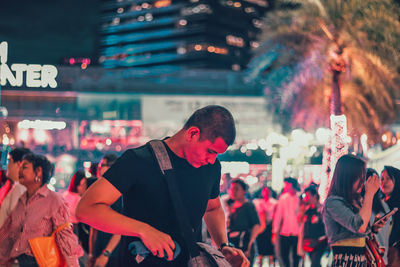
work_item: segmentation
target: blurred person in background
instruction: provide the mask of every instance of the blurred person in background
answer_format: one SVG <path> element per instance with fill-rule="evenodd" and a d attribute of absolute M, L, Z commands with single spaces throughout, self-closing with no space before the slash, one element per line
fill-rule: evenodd
<path fill-rule="evenodd" d="M 89 237 L 89 256 L 88 267 L 102 267 L 106 266 L 108 267 L 119 266 L 119 243 L 122 235 L 114 235 L 109 233 L 103 232 L 91 227 Z M 109 153 L 105 155 L 101 160 L 98 166 L 98 179 L 103 179 L 103 175 L 114 163 L 118 159 L 117 155 Z M 123 203 L 121 196 L 116 202 L 111 205 L 112 209 L 120 213 L 122 212 Z"/>
<path fill-rule="evenodd" d="M 119 157 L 115 154 L 109 153 L 107 154 L 105 154 L 98 165 L 97 172 L 97 178 L 103 178 L 104 173 L 106 172 L 117 159 Z"/>
<path fill-rule="evenodd" d="M 19 176 L 20 183 L 24 185 L 27 189 L 25 193 L 20 197 L 16 206 L 0 230 L 0 266 L 8 266 L 17 258 L 20 267 L 26 267 L 37 266 L 36 260 L 33 256 L 28 240 L 33 238 L 50 236 L 56 228 L 70 221 L 68 208 L 64 201 L 60 195 L 48 189 L 47 184 L 51 176 L 53 167 L 45 156 L 29 153 L 24 156 L 21 165 Z M 78 243 L 77 237 L 73 232 L 71 228 L 65 228 L 54 235 L 60 251 L 66 262 L 67 266 L 78 267 L 78 257 L 82 255 L 82 250 Z"/>
<path fill-rule="evenodd" d="M 78 222 L 78 235 L 80 243 L 83 249 L 88 256 L 89 253 L 89 240 L 90 230 L 90 226 L 81 222 Z M 93 177 L 90 177 L 86 179 L 87 184 L 87 188 L 89 188 L 97 179 Z M 85 260 L 87 261 L 84 261 L 85 267 L 88 259 Z"/>
<path fill-rule="evenodd" d="M 280 254 L 279 256 L 283 263 L 284 267 L 291 267 L 289 266 L 297 267 L 299 264 L 299 257 L 297 253 L 298 241 L 298 237 L 300 229 L 300 224 L 297 217 L 299 212 L 300 199 L 297 195 L 297 191 L 299 190 L 299 186 L 297 180 L 291 177 L 284 178 L 284 186 L 282 194 L 279 198 L 273 222 L 272 236 L 271 240 L 274 245 L 279 237 L 279 250 Z"/>
<path fill-rule="evenodd" d="M 19 182 L 19 172 L 22 160 L 22 159 L 26 154 L 30 153 L 30 150 L 26 148 L 15 148 L 9 153 L 8 157 L 8 161 L 6 173 L 10 186 L 7 195 L 6 193 L 0 208 L 0 227 L 2 226 L 10 214 L 17 204 L 20 197 L 26 191 L 26 187 Z"/>
<path fill-rule="evenodd" d="M 265 187 L 261 190 L 262 199 L 254 199 L 253 202 L 255 206 L 258 213 L 261 225 L 260 229 L 260 233 L 256 239 L 257 243 L 258 253 L 258 262 L 259 266 L 263 266 L 263 261 L 264 257 L 268 257 L 270 266 L 275 264 L 275 259 L 274 246 L 271 241 L 272 233 L 272 222 L 276 207 L 277 203 L 277 200 L 273 198 L 271 192 L 271 188 Z"/>
<path fill-rule="evenodd" d="M 255 255 L 255 242 L 260 230 L 260 221 L 254 204 L 245 197 L 249 186 L 241 179 L 233 179 L 228 191 L 231 201 L 228 201 L 228 218 L 227 225 L 229 242 L 234 244 L 236 248 L 241 248 L 250 262 L 250 267 L 253 264 Z"/>
<path fill-rule="evenodd" d="M 87 187 L 87 183 L 86 178 L 85 171 L 81 170 L 77 170 L 72 177 L 70 182 L 68 188 L 62 195 L 67 204 L 69 208 L 71 221 L 74 225 L 75 228 L 78 223 L 78 221 L 75 216 L 75 209 L 83 194 L 86 191 Z"/>
<path fill-rule="evenodd" d="M 90 166 L 89 171 L 92 177 L 97 178 L 99 163 L 100 162 L 92 162 Z"/>
<path fill-rule="evenodd" d="M 333 267 L 339 266 L 341 267 L 356 266 L 367 267 L 366 248 L 366 232 L 370 222 L 373 198 L 379 187 L 379 177 L 375 175 L 366 181 L 366 163 L 361 159 L 352 155 L 345 155 L 338 158 L 322 213 L 329 245 L 331 246 L 333 253 Z M 365 189 L 365 195 L 362 201 L 361 194 L 363 186 Z"/>
<path fill-rule="evenodd" d="M 385 166 L 381 174 L 381 178 L 380 189 L 384 195 L 384 199 L 387 204 L 391 210 L 397 207 L 400 209 L 400 170 L 396 168 L 389 166 Z M 388 265 L 389 266 L 400 266 L 400 210 L 392 216 L 392 220 L 391 231 L 389 237 Z"/>
<path fill-rule="evenodd" d="M 82 238 L 79 223 L 75 215 L 75 210 L 77 205 L 87 188 L 87 181 L 85 171 L 81 170 L 77 170 L 73 175 L 70 181 L 68 188 L 62 195 L 69 209 L 70 213 L 71 223 L 73 223 L 73 231 L 78 237 L 80 245 L 84 248 L 82 242 Z M 79 260 L 81 267 L 86 263 L 88 259 L 87 250 L 84 249 L 84 255 Z"/>
<path fill-rule="evenodd" d="M 4 199 L 10 190 L 12 186 L 11 180 L 6 177 L 6 173 L 5 170 L 1 169 L 1 165 L 0 167 L 0 206 L 1 206 Z"/>
<path fill-rule="evenodd" d="M 304 214 L 301 219 L 300 233 L 299 234 L 298 251 L 300 256 L 303 256 L 307 253 L 309 253 L 311 261 L 311 267 L 321 267 L 321 259 L 323 254 L 327 249 L 327 240 L 326 236 L 323 222 L 322 217 L 322 207 L 320 203 L 319 198 L 318 189 L 314 186 L 311 185 L 304 190 L 304 197 L 302 203 L 304 211 Z"/>
<path fill-rule="evenodd" d="M 389 244 L 389 235 L 392 223 L 392 218 L 390 217 L 385 225 L 378 231 L 374 231 L 377 242 L 381 251 L 384 251 L 383 258 L 385 264 L 388 264 L 388 257 L 387 259 Z M 372 210 L 371 214 L 370 225 L 373 225 L 374 221 L 378 218 L 390 211 L 388 204 L 384 201 L 382 192 L 379 188 L 374 196 L 372 206 Z M 366 179 L 367 180 L 375 175 L 379 176 L 378 172 L 371 168 L 367 168 Z M 362 194 L 363 198 L 365 195 L 365 189 L 363 189 Z"/>

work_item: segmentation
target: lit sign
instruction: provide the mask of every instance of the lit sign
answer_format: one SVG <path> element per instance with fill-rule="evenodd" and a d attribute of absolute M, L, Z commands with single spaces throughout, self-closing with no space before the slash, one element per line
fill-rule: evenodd
<path fill-rule="evenodd" d="M 56 66 L 50 65 L 26 64 L 12 64 L 10 68 L 6 63 L 8 55 L 8 42 L 0 42 L 0 85 L 5 86 L 8 82 L 11 86 L 18 87 L 23 86 L 24 76 L 25 78 L 25 82 L 27 87 L 42 87 L 44 88 L 50 86 L 52 89 L 57 87 L 56 77 L 58 73 Z"/>
<path fill-rule="evenodd" d="M 39 120 L 32 121 L 28 120 L 23 120 L 18 123 L 18 128 L 23 129 L 31 129 L 50 130 L 62 130 L 66 128 L 66 123 L 62 121 L 51 121 L 43 120 L 45 121 Z"/>

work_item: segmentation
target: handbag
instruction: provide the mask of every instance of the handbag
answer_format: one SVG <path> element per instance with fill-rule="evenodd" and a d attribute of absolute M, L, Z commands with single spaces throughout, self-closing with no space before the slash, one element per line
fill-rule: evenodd
<path fill-rule="evenodd" d="M 63 257 L 57 245 L 55 238 L 55 234 L 60 231 L 72 225 L 71 223 L 65 223 L 57 228 L 50 236 L 44 237 L 38 237 L 29 239 L 29 243 L 34 256 L 39 267 L 65 267 L 67 266 Z"/>
<path fill-rule="evenodd" d="M 383 254 L 380 250 L 378 241 L 377 241 L 374 233 L 372 232 L 371 232 L 367 234 L 365 255 L 366 255 L 367 260 L 368 264 L 368 266 L 375 267 L 386 267 L 386 265 L 383 259 Z"/>
<path fill-rule="evenodd" d="M 176 184 L 174 171 L 167 151 L 163 142 L 159 140 L 153 140 L 148 143 L 157 161 L 161 171 L 166 181 L 170 196 L 173 204 L 180 228 L 182 232 L 185 243 L 188 248 L 190 256 L 188 264 L 189 267 L 230 267 L 231 265 L 220 251 L 214 247 L 208 244 L 196 241 L 194 234 L 190 225 L 186 210 L 182 203 L 181 197 Z"/>

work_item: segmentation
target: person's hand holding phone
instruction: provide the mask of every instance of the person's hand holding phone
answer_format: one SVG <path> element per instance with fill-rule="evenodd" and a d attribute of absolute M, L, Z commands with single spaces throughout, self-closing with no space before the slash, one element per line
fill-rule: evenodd
<path fill-rule="evenodd" d="M 375 220 L 372 226 L 372 231 L 376 233 L 377 232 L 384 226 L 391 216 L 397 212 L 398 208 L 394 208 L 393 210 L 389 212 L 382 216 L 378 214 L 377 216 L 376 214 Z"/>

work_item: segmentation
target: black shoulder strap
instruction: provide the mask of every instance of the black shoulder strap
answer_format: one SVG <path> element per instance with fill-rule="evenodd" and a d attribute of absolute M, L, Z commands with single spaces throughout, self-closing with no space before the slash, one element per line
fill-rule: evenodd
<path fill-rule="evenodd" d="M 197 246 L 193 231 L 187 215 L 186 209 L 183 205 L 180 194 L 177 188 L 175 174 L 167 151 L 164 144 L 161 140 L 151 140 L 149 144 L 157 160 L 159 166 L 162 173 L 165 178 L 175 211 L 179 225 L 183 234 L 183 237 L 190 253 L 191 257 L 195 257 L 200 254 L 199 249 Z"/>

